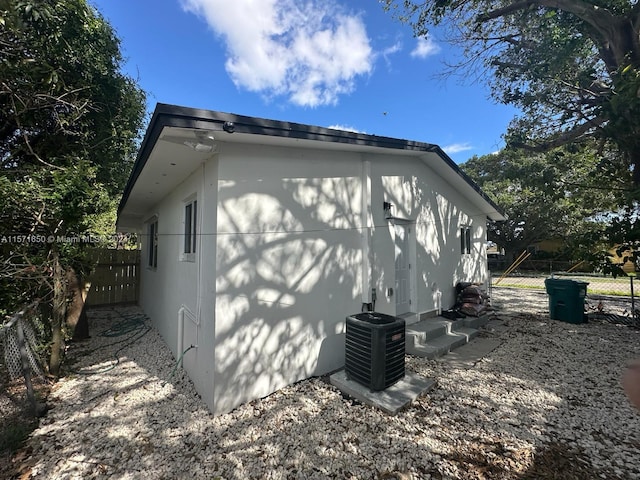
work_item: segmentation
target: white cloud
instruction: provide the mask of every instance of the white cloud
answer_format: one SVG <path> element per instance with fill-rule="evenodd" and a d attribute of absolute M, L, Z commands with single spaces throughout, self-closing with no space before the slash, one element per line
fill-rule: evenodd
<path fill-rule="evenodd" d="M 386 48 L 381 52 L 382 56 L 386 59 L 391 55 L 400 52 L 402 49 L 402 42 L 398 41 L 396 43 Z"/>
<path fill-rule="evenodd" d="M 448 154 L 453 154 L 465 151 L 471 150 L 473 147 L 467 143 L 455 143 L 457 144 L 453 144 L 443 147 L 442 148 L 443 151 Z"/>
<path fill-rule="evenodd" d="M 224 40 L 227 48 L 226 70 L 238 87 L 270 96 L 288 96 L 291 102 L 303 106 L 314 106 L 337 103 L 338 96 L 354 91 L 356 78 L 371 73 L 373 66 L 374 54 L 362 19 L 356 15 L 350 15 L 333 2 L 325 0 L 312 0 L 305 2 L 289 0 L 180 0 L 184 10 L 200 16 Z"/>
<path fill-rule="evenodd" d="M 366 132 L 359 130 L 358 130 L 353 127 L 344 125 L 336 124 L 328 127 L 326 128 L 332 129 L 345 131 L 355 133 L 360 133 L 365 134 Z"/>
<path fill-rule="evenodd" d="M 410 54 L 412 57 L 425 58 L 431 55 L 435 55 L 441 51 L 441 47 L 429 37 L 421 37 L 417 39 L 417 43 L 415 47 Z"/>
<path fill-rule="evenodd" d="M 391 62 L 390 57 L 395 54 L 401 52 L 403 46 L 401 41 L 396 41 L 396 43 L 382 50 L 379 54 L 382 57 L 389 68 L 391 67 Z"/>

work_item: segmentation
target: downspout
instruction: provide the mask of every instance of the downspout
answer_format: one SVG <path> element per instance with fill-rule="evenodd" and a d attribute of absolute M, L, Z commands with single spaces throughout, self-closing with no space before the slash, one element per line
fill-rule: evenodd
<path fill-rule="evenodd" d="M 184 324 L 184 316 L 185 306 L 182 304 L 178 312 L 178 321 L 177 344 L 177 348 L 176 359 L 180 356 L 183 351 Z"/>
<path fill-rule="evenodd" d="M 202 173 L 201 190 L 201 198 L 200 202 L 201 206 L 198 210 L 198 216 L 197 220 L 200 227 L 196 234 L 199 237 L 196 239 L 197 245 L 197 274 L 198 284 L 197 288 L 196 311 L 197 324 L 200 325 L 201 321 L 202 295 L 203 284 L 202 277 L 203 273 L 202 262 L 203 256 L 202 252 L 203 248 L 203 237 L 202 233 L 204 225 L 203 225 L 205 205 L 205 187 L 206 183 L 205 178 L 205 162 L 203 162 L 201 168 Z"/>
<path fill-rule="evenodd" d="M 196 275 L 198 284 L 196 290 L 196 328 L 198 329 L 200 325 L 202 298 L 202 251 L 203 247 L 202 242 L 202 235 L 197 230 L 195 234 L 200 236 L 196 239 L 197 251 L 197 271 Z M 185 352 L 184 347 L 184 323 L 185 311 L 188 308 L 183 304 L 179 309 L 178 313 L 177 352 L 178 357 L 180 360 Z M 202 232 L 203 223 L 203 219 L 205 183 L 205 163 L 203 162 L 201 167 L 202 173 L 200 208 L 197 209 L 197 225 L 199 225 L 199 231 Z M 198 345 L 191 345 L 189 349 L 194 348 L 198 349 Z M 193 313 L 189 312 L 189 316 L 193 318 Z"/>
<path fill-rule="evenodd" d="M 370 251 L 371 219 L 371 163 L 367 160 L 363 160 L 361 174 L 361 222 L 362 234 L 361 238 L 362 258 L 361 272 L 362 284 L 362 310 L 375 310 L 375 306 L 374 302 L 375 292 L 371 290 L 371 270 Z"/>

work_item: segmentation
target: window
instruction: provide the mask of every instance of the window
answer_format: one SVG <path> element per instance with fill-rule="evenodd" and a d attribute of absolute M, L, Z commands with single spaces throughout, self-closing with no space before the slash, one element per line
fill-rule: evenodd
<path fill-rule="evenodd" d="M 183 252 L 187 258 L 196 252 L 197 226 L 197 201 L 193 200 L 185 205 L 184 235 L 184 247 Z"/>
<path fill-rule="evenodd" d="M 471 226 L 463 226 L 460 230 L 461 250 L 461 254 L 471 254 Z"/>
<path fill-rule="evenodd" d="M 148 246 L 149 250 L 148 255 L 148 266 L 151 268 L 157 268 L 158 239 L 158 223 L 157 219 L 151 221 L 148 225 Z"/>

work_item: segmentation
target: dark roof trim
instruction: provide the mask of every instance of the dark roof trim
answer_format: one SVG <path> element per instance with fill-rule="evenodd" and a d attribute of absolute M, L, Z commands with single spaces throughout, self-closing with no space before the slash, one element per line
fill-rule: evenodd
<path fill-rule="evenodd" d="M 434 152 L 470 185 L 486 201 L 500 213 L 503 212 L 478 186 L 471 178 L 467 176 L 449 156 L 437 145 L 407 140 L 349 132 L 302 124 L 237 115 L 233 114 L 158 103 L 152 116 L 118 209 L 119 216 L 164 127 L 175 127 L 222 131 L 224 123 L 229 122 L 234 124 L 235 132 L 260 135 L 338 143 L 421 152 Z"/>

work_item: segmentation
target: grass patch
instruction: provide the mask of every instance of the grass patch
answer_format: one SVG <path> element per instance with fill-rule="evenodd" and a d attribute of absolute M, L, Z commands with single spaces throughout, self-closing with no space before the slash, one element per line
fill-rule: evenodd
<path fill-rule="evenodd" d="M 587 296 L 591 294 L 600 295 L 611 296 L 628 297 L 630 296 L 629 292 L 622 292 L 618 290 L 593 289 L 589 288 L 588 288 L 587 292 Z"/>
<path fill-rule="evenodd" d="M 494 284 L 491 286 L 498 288 L 505 287 L 523 289 L 532 290 L 536 290 L 541 291 L 546 290 L 544 286 L 529 285 L 525 285 L 517 283 L 512 283 L 514 284 L 501 282 L 498 285 Z"/>

